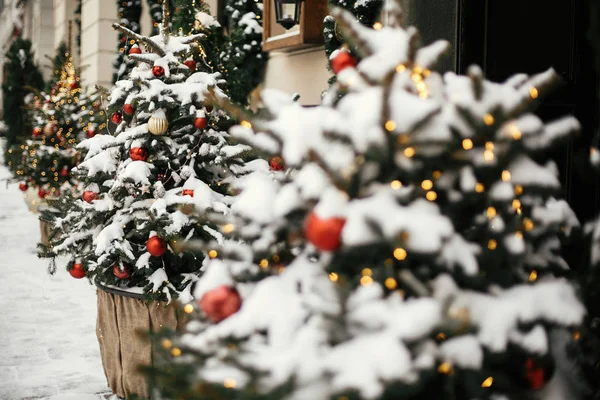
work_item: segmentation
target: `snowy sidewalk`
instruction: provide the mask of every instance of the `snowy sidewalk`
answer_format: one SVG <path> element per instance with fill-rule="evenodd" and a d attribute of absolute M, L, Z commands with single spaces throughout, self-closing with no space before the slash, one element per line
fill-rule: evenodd
<path fill-rule="evenodd" d="M 38 218 L 27 210 L 22 194 L 15 183 L 6 187 L 5 182 L 0 182 L 0 400 L 42 399 L 47 400 L 100 400 L 100 393 L 108 392 L 100 358 L 97 340 L 95 335 L 96 301 L 95 290 L 86 279 L 75 280 L 59 264 L 57 273 L 53 276 L 47 275 L 47 261 L 36 258 L 35 249 L 40 236 Z M 1 164 L 0 169 L 0 181 L 10 176 L 8 170 Z"/>

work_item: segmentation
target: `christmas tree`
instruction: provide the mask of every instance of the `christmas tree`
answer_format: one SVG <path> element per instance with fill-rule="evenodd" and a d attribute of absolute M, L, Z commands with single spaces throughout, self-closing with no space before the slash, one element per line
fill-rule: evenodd
<path fill-rule="evenodd" d="M 223 73 L 223 68 L 219 68 L 220 59 L 224 40 L 223 32 L 219 23 L 210 13 L 210 8 L 204 0 L 176 0 L 173 2 L 174 8 L 172 23 L 172 30 L 177 32 L 181 35 L 188 35 L 203 34 L 203 40 L 195 57 L 185 61 L 191 61 L 204 64 L 205 71 Z"/>
<path fill-rule="evenodd" d="M 115 82 L 121 78 L 127 76 L 130 71 L 135 65 L 134 60 L 127 59 L 126 56 L 135 43 L 129 43 L 126 35 L 120 32 L 119 31 L 118 37 L 117 54 L 113 63 L 113 82 Z M 119 23 L 133 32 L 140 33 L 141 1 L 143 0 L 129 0 L 127 1 L 117 0 Z"/>
<path fill-rule="evenodd" d="M 144 295 L 148 300 L 169 299 L 175 296 L 189 297 L 190 286 L 202 265 L 204 256 L 188 252 L 177 252 L 177 240 L 213 240 L 217 232 L 210 224 L 200 223 L 187 215 L 192 211 L 228 213 L 228 176 L 246 172 L 240 156 L 247 150 L 246 146 L 229 144 L 225 129 L 231 124 L 223 112 L 205 105 L 205 96 L 209 91 L 219 98 L 226 97 L 220 87 L 224 83 L 219 74 L 202 72 L 203 65 L 191 65 L 187 60 L 195 57 L 200 50 L 201 35 L 178 36 L 170 35 L 167 4 L 163 8 L 164 25 L 156 36 L 145 37 L 117 24 L 113 25 L 118 31 L 151 51 L 129 55 L 137 64 L 126 79 L 118 81 L 110 91 L 107 108 L 111 121 L 117 125 L 114 135 L 98 134 L 77 146 L 85 153 L 85 159 L 74 171 L 87 185 L 80 199 L 55 204 L 59 214 L 50 222 L 53 227 L 52 244 L 45 249 L 44 256 L 53 258 L 60 253 L 69 257 L 67 268 L 74 278 L 87 277 L 101 287 L 118 289 Z"/>
<path fill-rule="evenodd" d="M 52 63 L 50 67 L 54 71 L 50 79 L 46 83 L 45 91 L 50 94 L 53 90 L 56 91 L 56 88 L 60 81 L 63 68 L 64 64 L 68 62 L 69 52 L 66 42 L 62 41 L 59 45 L 56 51 L 54 58 L 47 56 L 51 61 Z"/>
<path fill-rule="evenodd" d="M 229 26 L 229 33 L 221 60 L 223 71 L 230 85 L 229 90 L 229 95 L 231 99 L 242 105 L 247 104 L 249 95 L 263 80 L 268 55 L 262 51 L 262 5 L 252 0 L 227 0 L 225 4 L 225 17 Z"/>
<path fill-rule="evenodd" d="M 70 173 L 70 169 L 75 166 L 77 159 L 77 153 L 74 147 L 77 141 L 78 128 L 73 116 L 79 109 L 78 101 L 80 92 L 79 79 L 77 75 L 69 53 L 65 53 L 66 60 L 60 70 L 59 79 L 53 87 L 50 95 L 46 97 L 42 92 L 33 97 L 28 115 L 30 122 L 33 126 L 31 138 L 15 149 L 20 156 L 20 161 L 16 169 L 16 179 L 21 180 L 20 188 L 24 191 L 30 186 L 36 189 L 41 199 L 51 196 L 58 196 L 64 183 L 69 183 L 69 187 L 76 183 Z"/>
<path fill-rule="evenodd" d="M 245 118 L 230 134 L 270 156 L 271 172 L 257 171 L 238 181 L 231 215 L 219 222 L 228 239 L 186 248 L 208 249 L 211 257 L 193 291 L 197 302 L 185 304 L 184 311 L 194 317 L 185 334 L 159 335 L 166 363 L 149 370 L 150 381 L 163 398 L 210 399 L 530 399 L 550 381 L 559 361 L 552 353 L 550 331 L 577 329 L 586 313 L 567 279 L 568 267 L 559 254 L 561 239 L 580 223 L 565 201 L 555 198 L 561 191 L 556 168 L 547 151 L 578 131 L 580 125 L 572 116 L 545 123 L 532 112 L 558 78 L 553 69 L 531 76 L 519 73 L 501 84 L 487 81 L 478 67 L 471 67 L 467 76 L 435 73 L 436 64 L 449 45 L 444 40 L 419 48 L 416 28 L 401 28 L 401 10 L 397 0 L 386 11 L 388 24 L 377 30 L 362 25 L 347 10 L 332 10 L 344 36 L 361 61 L 339 71 L 337 84 L 347 92 L 330 105 L 304 108 L 280 92 L 262 91 L 263 111 L 251 117 L 219 98 L 215 104 Z M 573 398 L 561 392 L 560 380 L 551 381 L 555 398 Z"/>
<path fill-rule="evenodd" d="M 14 40 L 6 54 L 5 67 L 6 75 L 2 86 L 3 96 L 4 121 L 7 126 L 6 139 L 7 137 L 7 149 L 16 143 L 31 131 L 25 116 L 25 97 L 34 90 L 41 90 L 44 84 L 42 76 L 37 66 L 34 62 L 34 58 L 31 50 L 31 42 L 19 36 Z M 6 156 L 5 160 L 9 160 L 11 158 Z"/>

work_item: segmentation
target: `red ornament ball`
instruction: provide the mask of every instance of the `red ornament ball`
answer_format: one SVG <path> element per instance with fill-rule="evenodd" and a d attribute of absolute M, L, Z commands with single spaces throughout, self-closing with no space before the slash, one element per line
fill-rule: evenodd
<path fill-rule="evenodd" d="M 73 278 L 80 279 L 85 277 L 85 271 L 82 264 L 78 263 L 75 263 L 69 271 L 70 274 Z"/>
<path fill-rule="evenodd" d="M 91 128 L 87 130 L 87 137 L 90 138 L 94 137 L 96 133 L 97 132 L 93 129 Z"/>
<path fill-rule="evenodd" d="M 78 85 L 78 82 L 76 81 L 72 82 L 70 85 L 70 89 L 73 90 L 77 89 Z"/>
<path fill-rule="evenodd" d="M 28 185 L 24 182 L 19 184 L 19 189 L 24 192 L 25 191 L 28 189 Z"/>
<path fill-rule="evenodd" d="M 212 322 L 217 323 L 227 318 L 238 311 L 241 308 L 242 300 L 236 288 L 223 285 L 209 291 L 203 295 L 199 302 L 199 306 L 206 315 Z"/>
<path fill-rule="evenodd" d="M 38 127 L 34 128 L 33 127 L 32 135 L 33 137 L 37 137 L 41 135 L 42 133 L 42 129 Z"/>
<path fill-rule="evenodd" d="M 88 203 L 91 203 L 97 196 L 96 192 L 89 190 L 85 190 L 82 195 L 82 199 Z"/>
<path fill-rule="evenodd" d="M 47 191 L 42 188 L 39 188 L 38 191 L 38 196 L 43 199 L 44 198 L 47 196 Z"/>
<path fill-rule="evenodd" d="M 208 121 L 206 117 L 198 117 L 194 119 L 194 127 L 198 129 L 205 129 L 208 125 Z"/>
<path fill-rule="evenodd" d="M 60 176 L 63 177 L 68 177 L 69 175 L 69 167 L 67 166 L 63 166 L 62 170 L 61 168 Z"/>
<path fill-rule="evenodd" d="M 188 189 L 183 189 L 182 194 L 183 196 L 188 195 L 192 197 L 194 197 L 194 190 Z"/>
<path fill-rule="evenodd" d="M 164 68 L 161 66 L 156 65 L 152 67 L 152 72 L 155 77 L 159 78 L 163 76 L 165 72 Z"/>
<path fill-rule="evenodd" d="M 129 49 L 128 54 L 141 54 L 142 52 L 142 50 L 136 45 L 134 45 Z"/>
<path fill-rule="evenodd" d="M 525 367 L 527 380 L 529 383 L 531 389 L 538 390 L 542 388 L 546 382 L 544 369 L 540 367 L 535 365 L 533 359 L 529 358 L 526 360 Z"/>
<path fill-rule="evenodd" d="M 125 104 L 123 107 L 123 109 L 124 113 L 129 115 L 133 114 L 134 110 L 131 104 Z"/>
<path fill-rule="evenodd" d="M 305 236 L 314 246 L 323 251 L 331 251 L 335 250 L 341 246 L 341 233 L 346 221 L 345 219 L 335 217 L 324 219 L 320 218 L 313 210 L 308 217 L 305 226 Z"/>
<path fill-rule="evenodd" d="M 357 63 L 357 59 L 348 52 L 346 51 L 340 51 L 334 58 L 330 60 L 330 64 L 332 69 L 335 74 L 339 74 L 343 70 L 349 67 L 356 67 Z"/>
<path fill-rule="evenodd" d="M 148 158 L 148 150 L 143 147 L 134 147 L 130 149 L 129 154 L 130 158 L 135 161 L 146 161 Z"/>
<path fill-rule="evenodd" d="M 152 236 L 154 237 L 149 238 L 146 244 L 147 251 L 153 256 L 157 257 L 161 257 L 167 250 L 167 244 L 165 240 L 157 236 Z"/>
<path fill-rule="evenodd" d="M 122 116 L 120 112 L 114 112 L 111 116 L 111 121 L 115 124 L 120 124 L 122 121 Z"/>
<path fill-rule="evenodd" d="M 196 62 L 194 61 L 195 60 L 189 59 L 184 62 L 184 63 L 189 69 L 192 73 L 193 72 L 196 70 Z"/>
<path fill-rule="evenodd" d="M 275 156 L 270 159 L 269 164 L 271 170 L 277 171 L 281 171 L 285 169 L 285 165 L 282 158 L 279 156 Z"/>
<path fill-rule="evenodd" d="M 117 278 L 122 279 L 128 279 L 131 273 L 131 267 L 126 264 L 121 265 L 123 266 L 118 265 L 114 265 L 113 268 L 113 273 Z"/>

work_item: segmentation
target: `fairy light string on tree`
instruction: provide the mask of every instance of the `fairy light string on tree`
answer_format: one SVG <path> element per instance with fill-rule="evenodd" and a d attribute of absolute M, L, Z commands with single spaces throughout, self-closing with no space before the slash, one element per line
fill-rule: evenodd
<path fill-rule="evenodd" d="M 418 47 L 416 29 L 403 29 L 400 0 L 387 2 L 387 22 L 377 29 L 364 26 L 348 12 L 337 8 L 331 12 L 359 61 L 341 70 L 331 91 L 343 90 L 345 95 L 318 107 L 303 108 L 288 95 L 265 89 L 260 97 L 265 107 L 253 116 L 222 97 L 212 103 L 242 122 L 230 130 L 232 136 L 269 157 L 281 157 L 287 171 L 272 170 L 265 159 L 253 173 L 233 185 L 238 193 L 231 206 L 232 214 L 219 218 L 196 213 L 197 220 L 213 219 L 225 238 L 217 242 L 187 243 L 181 247 L 210 255 L 195 289 L 195 300 L 183 306 L 193 318 L 184 334 L 168 333 L 161 337 L 166 364 L 149 369 L 150 381 L 161 394 L 179 398 L 191 393 L 227 399 L 244 397 L 334 399 L 526 398 L 536 395 L 560 369 L 552 351 L 551 330 L 578 329 L 585 312 L 572 285 L 562 277 L 568 267 L 559 254 L 560 242 L 580 224 L 567 203 L 559 198 L 561 187 L 549 151 L 579 131 L 579 123 L 572 116 L 545 123 L 532 113 L 559 78 L 552 69 L 532 76 L 519 74 L 500 84 L 487 81 L 479 67 L 470 67 L 466 76 L 436 72 L 436 64 L 449 46 L 444 40 Z"/>

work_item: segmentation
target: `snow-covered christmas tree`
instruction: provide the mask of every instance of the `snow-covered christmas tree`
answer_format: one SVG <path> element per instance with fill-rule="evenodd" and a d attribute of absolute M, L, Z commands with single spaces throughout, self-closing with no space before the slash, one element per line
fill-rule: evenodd
<path fill-rule="evenodd" d="M 219 223 L 230 239 L 197 246 L 212 255 L 194 291 L 197 301 L 186 304 L 183 310 L 195 318 L 184 333 L 159 336 L 166 363 L 149 370 L 150 381 L 163 398 L 210 399 L 523 399 L 552 393 L 559 398 L 571 398 L 552 377 L 557 361 L 552 353 L 550 331 L 577 328 L 586 313 L 569 282 L 562 277 L 569 269 L 559 254 L 561 239 L 579 224 L 567 203 L 555 197 L 561 192 L 556 168 L 547 151 L 580 129 L 572 116 L 545 123 L 532 112 L 558 78 L 553 69 L 533 76 L 518 74 L 501 84 L 487 81 L 478 67 L 471 67 L 467 76 L 435 73 L 435 65 L 449 45 L 442 40 L 419 48 L 416 29 L 401 27 L 400 1 L 390 1 L 386 10 L 388 24 L 377 30 L 362 25 L 346 10 L 331 11 L 348 43 L 362 60 L 339 70 L 336 89 L 347 93 L 324 107 L 303 108 L 287 95 L 265 89 L 262 95 L 265 110 L 230 130 L 233 136 L 270 155 L 271 172 L 262 168 L 235 183 L 239 193 L 231 207 L 233 214 Z M 214 103 L 243 117 L 243 113 L 221 99 Z"/>
<path fill-rule="evenodd" d="M 203 263 L 203 255 L 176 251 L 175 240 L 213 240 L 217 232 L 209 224 L 201 223 L 187 216 L 191 211 L 227 213 L 229 198 L 226 177 L 244 172 L 244 163 L 240 157 L 248 146 L 229 144 L 226 129 L 231 124 L 224 112 L 205 106 L 205 95 L 210 91 L 214 97 L 226 98 L 220 86 L 224 83 L 219 74 L 203 72 L 203 65 L 191 61 L 200 50 L 201 35 L 177 36 L 170 34 L 168 22 L 168 7 L 165 3 L 163 9 L 165 25 L 156 36 L 144 37 L 116 23 L 113 27 L 149 51 L 128 54 L 137 64 L 128 77 L 117 82 L 108 95 L 107 111 L 117 128 L 114 134 L 98 134 L 77 146 L 85 153 L 85 158 L 74 172 L 88 183 L 81 198 L 60 206 L 60 215 L 52 221 L 55 236 L 45 255 L 51 257 L 61 253 L 69 256 L 68 269 L 75 278 L 87 277 L 102 288 L 112 288 L 141 295 L 148 299 L 171 299 L 174 295 L 189 298 L 190 286 Z"/>
<path fill-rule="evenodd" d="M 248 104 L 248 98 L 252 91 L 262 82 L 266 68 L 267 54 L 262 52 L 262 4 L 252 0 L 227 0 L 225 4 L 225 17 L 228 23 L 229 32 L 221 59 L 223 72 L 227 78 L 229 85 L 229 95 L 231 99 L 240 104 Z"/>
<path fill-rule="evenodd" d="M 28 118 L 33 127 L 31 138 L 12 151 L 17 152 L 20 156 L 15 173 L 15 178 L 21 181 L 20 188 L 25 192 L 29 186 L 36 189 L 41 200 L 49 196 L 57 196 L 65 182 L 72 186 L 75 182 L 70 172 L 71 168 L 75 166 L 77 161 L 77 154 L 75 147 L 77 141 L 78 127 L 73 117 L 79 111 L 79 78 L 76 73 L 70 54 L 64 53 L 65 61 L 59 71 L 59 77 L 52 89 L 51 94 L 47 95 L 40 93 L 30 96 Z"/>
<path fill-rule="evenodd" d="M 31 128 L 26 118 L 25 107 L 26 107 L 25 98 L 33 91 L 38 90 L 42 90 L 44 83 L 42 75 L 38 67 L 34 61 L 34 56 L 31 50 L 32 45 L 30 41 L 18 36 L 11 44 L 5 55 L 4 68 L 4 77 L 2 86 L 3 114 L 3 118 L 7 127 L 5 136 L 7 139 L 7 146 L 5 150 L 9 150 L 11 146 L 21 142 L 27 135 Z M 4 160 L 9 162 L 12 158 L 8 153 Z"/>

